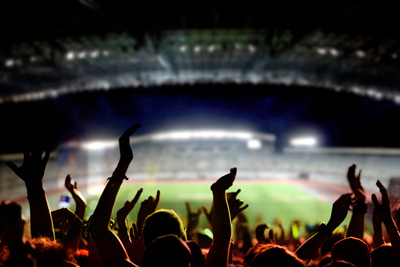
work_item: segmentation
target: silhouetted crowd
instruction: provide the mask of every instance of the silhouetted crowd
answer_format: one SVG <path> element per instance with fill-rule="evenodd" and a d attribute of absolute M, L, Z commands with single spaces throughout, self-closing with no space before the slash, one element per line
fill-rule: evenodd
<path fill-rule="evenodd" d="M 393 211 L 390 197 L 387 190 L 378 179 L 376 184 L 381 194 L 380 199 L 372 193 L 373 211 L 373 238 L 368 242 L 364 236 L 365 218 L 367 211 L 366 195 L 361 183 L 361 172 L 357 172 L 354 164 L 348 168 L 347 177 L 350 186 L 349 193 L 339 196 L 333 204 L 329 222 L 319 224 L 306 239 L 301 240 L 298 235 L 299 222 L 294 222 L 290 233 L 286 235 L 281 223 L 277 222 L 278 232 L 266 224 L 259 224 L 253 231 L 249 228 L 244 210 L 249 207 L 238 198 L 240 189 L 235 192 L 227 192 L 235 180 L 237 169 L 233 168 L 210 186 L 213 201 L 210 209 L 204 208 L 193 211 L 187 202 L 187 226 L 173 209 L 156 209 L 160 199 L 160 191 L 141 202 L 136 222 L 128 224 L 127 217 L 138 201 L 143 190 L 138 190 L 134 198 L 126 201 L 116 214 L 116 218 L 112 218 L 116 198 L 123 181 L 127 179 L 126 174 L 133 157 L 130 141 L 130 136 L 140 128 L 140 124 L 136 124 L 125 131 L 119 139 L 120 159 L 111 177 L 109 177 L 94 212 L 89 218 L 85 218 L 86 201 L 69 175 L 65 178 L 65 186 L 72 196 L 76 205 L 75 212 L 65 208 L 50 211 L 42 181 L 50 152 L 37 149 L 24 153 L 24 159 L 22 165 L 18 167 L 12 161 L 5 164 L 25 182 L 30 211 L 30 233 L 24 233 L 25 222 L 22 216 L 20 204 L 14 201 L 3 201 L 0 205 L 0 266 L 56 267 L 61 266 L 138 266 L 142 267 L 155 266 L 203 267 L 216 266 L 249 266 L 253 267 L 266 266 L 351 266 L 364 267 L 387 266 L 400 266 L 400 236 L 397 226 L 397 211 Z M 212 237 L 200 233 L 197 229 L 199 218 L 204 212 L 212 228 Z M 345 229 L 338 229 L 350 210 L 351 221 Z M 235 229 L 235 240 L 231 239 Z"/>

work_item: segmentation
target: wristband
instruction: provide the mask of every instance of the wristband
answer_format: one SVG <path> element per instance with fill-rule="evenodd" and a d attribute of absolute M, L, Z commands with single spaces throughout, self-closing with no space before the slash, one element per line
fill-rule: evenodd
<path fill-rule="evenodd" d="M 114 174 L 110 177 L 106 179 L 109 181 L 117 182 L 122 184 L 123 180 L 129 180 L 129 178 L 125 175 L 122 176 Z"/>
<path fill-rule="evenodd" d="M 366 214 L 367 212 L 367 203 L 363 202 L 360 202 L 353 205 L 353 214 Z"/>
<path fill-rule="evenodd" d="M 332 236 L 332 231 L 328 228 L 326 224 L 322 223 L 318 228 L 318 233 L 325 233 L 328 237 L 328 238 Z"/>

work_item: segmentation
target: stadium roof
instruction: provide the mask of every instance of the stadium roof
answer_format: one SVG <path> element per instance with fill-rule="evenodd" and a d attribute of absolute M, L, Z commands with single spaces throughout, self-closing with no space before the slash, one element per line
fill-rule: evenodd
<path fill-rule="evenodd" d="M 339 91 L 347 91 L 380 99 L 385 98 L 400 102 L 400 92 L 398 87 L 400 50 L 396 8 L 388 1 L 270 1 L 232 1 L 228 2 L 202 1 L 117 1 L 89 0 L 63 1 L 7 1 L 1 4 L 4 15 L 1 19 L 2 31 L 2 41 L 0 47 L 0 78 L 1 83 L 0 102 L 33 100 L 81 91 L 170 84 L 219 83 L 289 84 L 327 88 Z"/>
<path fill-rule="evenodd" d="M 73 95 L 73 104 L 83 109 L 99 111 L 89 104 L 91 98 L 99 95 L 104 99 L 110 98 L 111 93 L 105 96 L 102 91 L 121 91 L 127 99 L 127 90 L 139 95 L 149 89 L 161 86 L 172 94 L 194 92 L 196 98 L 203 85 L 213 85 L 212 89 L 223 88 L 217 99 L 223 99 L 229 91 L 221 85 L 228 85 L 236 96 L 240 93 L 256 99 L 264 97 L 274 92 L 282 93 L 293 109 L 309 109 L 308 102 L 295 103 L 303 95 L 316 96 L 325 108 L 328 99 L 338 102 L 330 106 L 329 115 L 315 115 L 318 122 L 330 122 L 325 131 L 346 139 L 345 145 L 353 145 L 356 138 L 365 138 L 356 145 L 369 145 L 400 146 L 397 132 L 390 132 L 389 123 L 398 116 L 396 103 L 400 101 L 399 75 L 400 43 L 395 3 L 387 1 L 204 1 L 112 1 L 96 0 L 24 1 L 2 1 L 0 57 L 0 113 L 15 116 L 3 121 L 10 133 L 1 139 L 11 139 L 24 135 L 23 127 L 16 122 L 30 110 L 31 119 L 42 114 L 43 105 L 23 104 L 21 115 L 10 103 L 44 100 L 59 120 L 35 123 L 29 129 L 43 134 L 64 132 L 63 140 L 75 135 L 83 125 L 68 127 L 65 121 L 65 96 Z M 278 113 L 241 106 L 240 113 L 256 114 L 270 121 Z M 366 117 L 382 123 L 372 125 L 358 118 L 352 107 L 363 108 Z M 380 143 L 370 140 L 385 137 L 382 132 L 362 137 L 371 128 L 382 130 L 392 136 Z M 67 123 L 79 119 L 87 127 L 90 119 L 75 111 L 69 107 L 74 119 L 67 118 Z M 288 128 L 278 124 L 278 126 L 255 129 L 279 135 Z M 306 122 L 310 118 L 297 118 L 301 112 L 293 111 L 283 117 Z M 139 114 L 148 114 L 151 110 L 160 115 L 160 111 L 149 104 Z M 334 106 L 341 109 L 340 119 L 332 119 Z M 51 122 L 53 127 L 37 130 L 40 126 Z M 349 115 L 354 122 L 338 122 Z M 2 148 L 15 147 L 6 141 Z M 109 113 L 98 117 L 111 120 Z M 159 105 L 157 96 L 152 98 L 155 106 Z M 265 95 L 249 91 L 263 90 Z M 324 91 L 336 92 L 337 97 Z M 361 99 L 371 99 L 365 104 Z M 78 99 L 78 93 L 86 97 Z"/>

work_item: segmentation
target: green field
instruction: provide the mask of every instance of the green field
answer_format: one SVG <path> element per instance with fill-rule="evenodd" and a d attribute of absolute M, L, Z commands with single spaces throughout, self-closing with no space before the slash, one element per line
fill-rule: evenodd
<path fill-rule="evenodd" d="M 241 191 L 238 197 L 250 206 L 245 211 L 248 218 L 250 227 L 254 229 L 258 223 L 266 223 L 272 225 L 276 219 L 279 219 L 287 230 L 293 220 L 300 220 L 303 224 L 300 234 L 305 231 L 304 225 L 320 223 L 329 219 L 332 205 L 332 203 L 321 199 L 315 195 L 293 184 L 282 182 L 237 182 L 231 188 L 228 192 L 233 192 L 240 188 Z M 186 213 L 185 200 L 191 204 L 192 209 L 196 209 L 204 205 L 210 208 L 212 200 L 212 195 L 209 188 L 211 184 L 204 182 L 193 182 L 137 183 L 125 182 L 122 186 L 118 195 L 114 211 L 114 216 L 119 207 L 122 207 L 126 200 L 131 200 L 140 188 L 144 189 L 139 202 L 129 216 L 130 221 L 136 220 L 136 215 L 140 206 L 140 202 L 151 195 L 155 197 L 157 190 L 161 190 L 161 198 L 158 208 L 174 209 L 186 223 Z M 96 206 L 99 195 L 86 195 L 88 204 L 87 216 L 91 214 Z M 206 217 L 202 214 L 200 222 L 200 229 L 208 228 Z M 57 203 L 59 196 L 50 196 L 49 199 L 52 209 L 54 209 L 54 203 Z M 348 224 L 350 213 L 344 223 Z M 74 210 L 73 202 L 70 209 Z M 101 186 L 98 191 L 101 192 L 102 188 Z"/>

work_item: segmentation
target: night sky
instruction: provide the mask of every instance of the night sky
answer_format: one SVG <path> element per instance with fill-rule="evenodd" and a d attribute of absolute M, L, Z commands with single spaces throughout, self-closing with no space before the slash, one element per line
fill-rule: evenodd
<path fill-rule="evenodd" d="M 142 128 L 136 134 L 142 134 L 175 129 L 211 128 L 254 131 L 274 134 L 277 138 L 277 147 L 285 146 L 292 135 L 313 134 L 319 138 L 321 146 L 360 147 L 400 147 L 399 137 L 400 132 L 396 124 L 400 114 L 400 106 L 388 100 L 376 100 L 347 93 L 340 93 L 327 89 L 286 86 L 220 84 L 212 85 L 190 85 L 119 89 L 71 94 L 52 99 L 14 104 L 9 103 L 0 105 L 0 113 L 2 114 L 1 153 L 22 152 L 22 147 L 31 144 L 44 144 L 53 149 L 62 143 L 68 141 L 95 138 L 117 138 L 126 128 L 135 123 L 142 123 Z"/>

